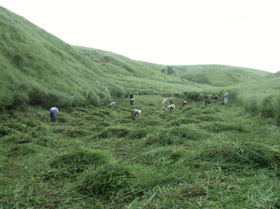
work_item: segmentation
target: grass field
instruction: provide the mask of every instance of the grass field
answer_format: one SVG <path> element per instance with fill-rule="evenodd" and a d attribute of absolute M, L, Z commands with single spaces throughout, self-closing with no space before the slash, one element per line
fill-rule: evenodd
<path fill-rule="evenodd" d="M 149 209 L 196 208 L 280 208 L 279 169 L 280 161 L 279 130 L 280 120 L 280 74 L 261 71 L 239 67 L 214 65 L 178 66 L 168 66 L 135 61 L 115 53 L 67 44 L 19 16 L 0 7 L 0 185 L 0 208 L 41 208 L 112 208 Z M 164 97 L 173 97 L 175 101 L 176 109 L 172 114 L 163 109 L 161 103 Z M 59 109 L 57 122 L 51 123 L 49 117 L 49 109 L 56 105 Z M 211 100 L 208 106 L 204 106 L 204 98 L 210 93 L 221 97 L 219 101 Z M 132 120 L 131 112 L 132 108 L 142 109 L 140 119 Z M 130 106 L 128 96 L 132 91 L 135 97 L 135 106 Z M 222 100 L 225 92 L 229 92 L 229 104 L 224 105 Z M 107 108 L 111 101 L 116 101 L 117 107 Z M 176 93 L 185 93 L 181 98 L 174 97 Z M 189 101 L 186 107 L 181 106 L 183 100 Z"/>
<path fill-rule="evenodd" d="M 130 112 L 132 108 L 127 99 L 116 101 L 116 108 L 98 107 L 60 109 L 57 122 L 50 123 L 48 110 L 36 107 L 29 107 L 23 111 L 6 111 L 1 117 L 1 154 L 0 158 L 1 166 L 0 185 L 1 183 L 0 202 L 1 208 L 276 208 L 280 206 L 279 193 L 279 169 L 280 160 L 279 143 L 280 131 L 278 126 L 264 119 L 253 116 L 232 102 L 223 106 L 222 101 L 212 102 L 206 107 L 203 102 L 189 102 L 184 108 L 180 107 L 183 99 L 175 99 L 176 108 L 173 114 L 162 109 L 161 103 L 163 98 L 159 96 L 147 96 L 135 95 L 135 107 L 142 110 L 141 117 L 133 122 Z"/>

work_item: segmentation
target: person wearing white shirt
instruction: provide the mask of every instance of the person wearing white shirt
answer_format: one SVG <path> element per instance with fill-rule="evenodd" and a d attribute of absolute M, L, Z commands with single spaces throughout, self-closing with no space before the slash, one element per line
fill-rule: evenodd
<path fill-rule="evenodd" d="M 56 107 L 52 107 L 50 110 L 50 118 L 51 122 L 55 122 L 56 120 L 56 113 L 58 113 L 58 108 Z"/>
<path fill-rule="evenodd" d="M 163 109 L 164 109 L 166 104 L 167 104 L 167 98 L 165 98 L 164 100 L 163 98 L 162 105 L 163 105 Z"/>
<path fill-rule="evenodd" d="M 224 104 L 227 104 L 228 102 L 229 97 L 229 93 L 227 91 L 224 95 Z"/>
<path fill-rule="evenodd" d="M 132 118 L 134 121 L 137 116 L 139 118 L 140 113 L 141 115 L 141 110 L 135 109 L 134 108 L 131 112 L 132 116 Z"/>
<path fill-rule="evenodd" d="M 114 102 L 113 102 L 109 104 L 109 107 L 115 107 L 116 103 Z"/>

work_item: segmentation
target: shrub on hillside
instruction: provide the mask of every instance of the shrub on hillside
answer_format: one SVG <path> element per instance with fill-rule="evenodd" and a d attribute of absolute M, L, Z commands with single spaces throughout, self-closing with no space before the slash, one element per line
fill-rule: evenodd
<path fill-rule="evenodd" d="M 275 111 L 274 107 L 275 107 L 273 99 L 273 96 L 267 96 L 269 97 L 265 97 L 262 102 L 261 109 L 261 113 L 262 117 L 271 117 L 271 118 L 275 116 Z"/>
<path fill-rule="evenodd" d="M 109 92 L 105 91 L 99 91 L 97 94 L 100 100 L 100 105 L 102 103 L 103 104 L 107 104 L 111 102 L 110 97 L 111 99 Z"/>
<path fill-rule="evenodd" d="M 83 92 L 84 95 L 87 100 L 88 103 L 92 105 L 99 106 L 100 104 L 100 99 L 97 94 L 94 90 L 88 90 L 85 92 Z"/>
<path fill-rule="evenodd" d="M 46 94 L 42 88 L 42 87 L 37 86 L 33 85 L 33 87 L 32 85 L 30 89 L 29 87 L 28 94 L 29 104 L 32 105 L 41 105 L 45 102 L 43 101 L 49 101 L 47 100 L 46 99 Z"/>
<path fill-rule="evenodd" d="M 28 103 L 28 94 L 27 96 L 26 92 L 21 91 L 17 91 L 12 94 L 13 98 L 11 105 L 8 107 L 12 109 L 22 105 L 24 105 Z"/>
<path fill-rule="evenodd" d="M 121 87 L 116 85 L 110 84 L 109 88 L 110 94 L 113 98 L 123 98 L 125 96 L 124 89 Z"/>

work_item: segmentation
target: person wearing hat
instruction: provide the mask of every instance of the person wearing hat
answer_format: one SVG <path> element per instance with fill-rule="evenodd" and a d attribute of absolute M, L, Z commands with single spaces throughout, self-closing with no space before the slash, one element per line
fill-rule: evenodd
<path fill-rule="evenodd" d="M 175 105 L 173 104 L 167 106 L 167 111 L 170 111 L 168 112 L 173 113 L 174 109 L 175 109 Z"/>

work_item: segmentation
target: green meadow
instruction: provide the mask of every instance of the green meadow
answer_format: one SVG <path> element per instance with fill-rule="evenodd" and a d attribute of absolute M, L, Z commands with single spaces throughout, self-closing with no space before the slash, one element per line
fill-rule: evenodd
<path fill-rule="evenodd" d="M 280 208 L 280 148 L 279 144 L 280 134 L 280 74 L 239 67 L 219 65 L 168 66 L 136 61 L 114 53 L 101 50 L 77 46 L 71 46 L 17 15 L 0 7 L 0 173 L 0 208 L 66 208 L 83 208 L 108 209 L 127 208 L 131 209 L 212 208 Z M 173 114 L 162 108 L 162 99 L 173 97 L 176 107 Z M 58 106 L 57 122 L 50 122 L 49 108 Z M 216 101 L 212 99 L 206 107 L 204 101 L 208 94 L 219 95 L 220 99 Z M 132 120 L 131 111 L 134 107 L 143 111 L 136 120 Z M 129 104 L 129 95 L 132 91 L 136 102 L 133 106 Z M 225 105 L 223 101 L 224 92 L 229 92 L 229 103 Z M 117 102 L 115 109 L 107 106 L 113 101 Z M 182 97 L 174 97 L 175 93 L 182 94 Z M 181 106 L 186 99 L 187 105 Z"/>

